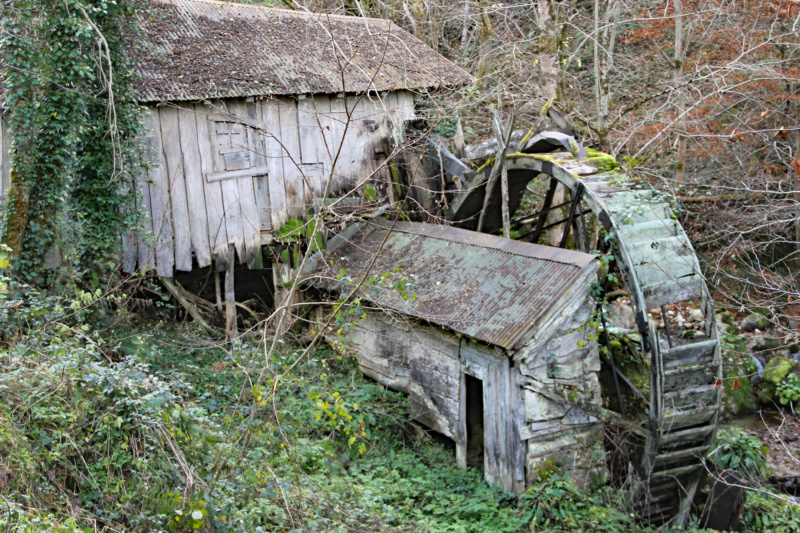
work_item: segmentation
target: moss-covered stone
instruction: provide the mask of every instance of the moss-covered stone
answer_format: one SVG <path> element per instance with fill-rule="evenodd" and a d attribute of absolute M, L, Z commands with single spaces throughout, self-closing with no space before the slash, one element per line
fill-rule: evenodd
<path fill-rule="evenodd" d="M 782 356 L 778 356 L 771 358 L 765 367 L 762 378 L 764 382 L 768 382 L 777 385 L 797 366 L 797 362 Z"/>
<path fill-rule="evenodd" d="M 729 414 L 736 415 L 757 410 L 758 406 L 758 398 L 752 385 L 745 372 L 737 364 L 729 365 L 726 364 L 724 369 L 725 377 L 723 380 L 723 409 Z"/>

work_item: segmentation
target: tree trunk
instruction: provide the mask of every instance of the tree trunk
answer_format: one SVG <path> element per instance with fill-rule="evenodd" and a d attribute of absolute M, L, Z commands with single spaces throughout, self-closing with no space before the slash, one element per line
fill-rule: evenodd
<path fill-rule="evenodd" d="M 685 175 L 687 144 L 686 134 L 687 130 L 686 109 L 686 91 L 684 85 L 683 71 L 685 59 L 685 52 L 682 0 L 674 0 L 675 20 L 675 40 L 674 63 L 674 80 L 676 91 L 679 133 L 678 131 L 678 164 L 675 178 L 677 190 L 682 187 L 685 179 Z"/>

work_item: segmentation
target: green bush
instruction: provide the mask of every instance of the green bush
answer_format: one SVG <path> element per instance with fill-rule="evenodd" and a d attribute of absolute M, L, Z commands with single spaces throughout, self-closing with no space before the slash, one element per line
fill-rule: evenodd
<path fill-rule="evenodd" d="M 776 391 L 776 395 L 779 402 L 783 405 L 792 404 L 800 399 L 800 377 L 795 374 L 788 374 L 777 386 Z"/>
<path fill-rule="evenodd" d="M 763 446 L 758 439 L 737 428 L 729 428 L 718 432 L 714 448 L 710 455 L 717 469 L 721 470 L 730 469 L 739 473 L 742 477 L 751 481 L 764 481 L 768 476 L 768 471 L 766 461 L 767 448 Z"/>
<path fill-rule="evenodd" d="M 773 494 L 765 491 L 748 491 L 740 529 L 741 533 L 759 533 L 763 532 L 778 533 L 792 533 L 800 531 L 800 509 L 787 500 L 785 496 Z"/>

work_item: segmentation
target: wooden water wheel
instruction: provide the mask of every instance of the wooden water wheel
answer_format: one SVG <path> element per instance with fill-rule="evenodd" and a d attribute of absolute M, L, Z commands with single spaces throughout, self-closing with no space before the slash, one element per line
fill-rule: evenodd
<path fill-rule="evenodd" d="M 692 245 L 669 204 L 658 192 L 618 170 L 602 171 L 576 159 L 570 153 L 512 154 L 506 160 L 511 213 L 516 210 L 527 184 L 541 174 L 550 182 L 539 213 L 515 219 L 517 226 L 527 223 L 532 230 L 529 236 L 534 243 L 547 227 L 545 220 L 548 212 L 559 209 L 570 214 L 555 224 L 566 224 L 561 246 L 565 245 L 571 230 L 576 249 L 591 251 L 598 247 L 589 242 L 584 217 L 593 215 L 615 242 L 613 253 L 628 289 L 642 348 L 650 364 L 650 391 L 646 419 L 638 423 L 647 435 L 640 447 L 636 467 L 644 483 L 640 501 L 643 516 L 647 522 L 681 525 L 685 522 L 699 481 L 705 470 L 704 457 L 710 450 L 717 429 L 722 389 L 716 383 L 722 376 L 721 357 L 713 304 Z M 705 317 L 704 335 L 679 346 L 673 344 L 666 315 L 664 332 L 657 330 L 648 318 L 648 310 L 690 300 L 699 301 Z M 483 205 L 490 165 L 468 179 L 462 191 L 453 200 L 446 216 L 455 225 L 473 229 Z M 485 230 L 500 227 L 500 180 L 496 180 L 484 219 Z M 559 183 L 569 190 L 571 199 L 560 205 L 552 205 L 555 191 Z"/>

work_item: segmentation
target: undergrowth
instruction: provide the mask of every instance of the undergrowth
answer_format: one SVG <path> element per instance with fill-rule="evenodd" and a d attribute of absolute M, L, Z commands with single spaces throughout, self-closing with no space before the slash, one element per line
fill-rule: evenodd
<path fill-rule="evenodd" d="M 245 338 L 232 346 L 214 340 L 193 327 L 128 316 L 123 299 L 72 287 L 60 297 L 37 292 L 28 286 L 3 277 L 0 296 L 0 532 L 167 531 L 395 531 L 468 532 L 563 531 L 644 532 L 627 506 L 625 493 L 607 486 L 579 492 L 562 473 L 545 475 L 519 497 L 486 485 L 481 471 L 457 469 L 451 450 L 411 429 L 408 400 L 363 377 L 354 360 L 322 347 L 302 359 L 303 349 L 286 344 L 267 362 L 259 340 Z M 774 520 L 772 499 L 760 496 L 747 510 L 748 531 Z"/>

